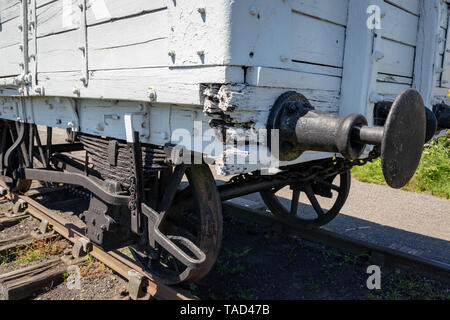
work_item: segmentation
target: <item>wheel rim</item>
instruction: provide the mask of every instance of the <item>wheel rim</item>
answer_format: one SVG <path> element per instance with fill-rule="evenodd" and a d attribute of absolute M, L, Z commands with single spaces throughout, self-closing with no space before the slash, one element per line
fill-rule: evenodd
<path fill-rule="evenodd" d="M 195 198 L 195 209 L 191 210 L 180 215 L 178 210 L 172 214 L 169 210 L 168 217 L 168 222 L 161 226 L 161 231 L 167 235 L 180 235 L 187 238 L 197 245 L 200 250 L 206 255 L 206 261 L 198 268 L 192 269 L 184 266 L 166 251 L 162 248 L 158 248 L 157 257 L 151 260 L 146 269 L 150 276 L 155 279 L 169 285 L 192 282 L 197 281 L 206 275 L 214 265 L 220 250 L 222 235 L 222 208 L 219 194 L 216 187 L 215 181 L 207 165 L 192 165 L 186 169 L 185 175 L 188 181 L 189 185 L 183 192 L 189 189 L 189 193 Z M 176 197 L 172 207 L 180 208 L 179 202 L 183 200 Z"/>
<path fill-rule="evenodd" d="M 339 175 L 323 180 L 314 180 L 294 185 L 289 185 L 290 191 L 288 195 L 285 186 L 276 189 L 266 190 L 260 193 L 263 200 L 266 205 L 275 216 L 282 220 L 301 228 L 307 229 L 318 228 L 328 223 L 336 217 L 345 203 L 349 193 L 351 181 L 351 175 L 349 170 Z M 326 201 L 329 209 L 325 209 L 323 203 L 320 198 L 324 197 L 329 198 L 328 192 L 331 192 L 332 196 L 331 200 Z M 308 201 L 307 205 L 300 203 L 300 196 L 303 192 Z"/>

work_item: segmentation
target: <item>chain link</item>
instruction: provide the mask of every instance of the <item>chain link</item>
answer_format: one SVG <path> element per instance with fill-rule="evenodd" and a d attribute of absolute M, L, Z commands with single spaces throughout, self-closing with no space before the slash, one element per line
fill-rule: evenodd
<path fill-rule="evenodd" d="M 129 190 L 130 195 L 129 202 L 128 206 L 131 212 L 135 212 L 137 209 L 137 204 L 136 206 L 137 201 L 136 184 L 136 173 L 134 168 L 135 168 L 134 164 L 135 160 L 134 156 L 133 149 L 132 147 L 129 147 L 129 157 L 131 165 L 130 168 L 130 175 L 128 180 L 130 185 Z"/>
<path fill-rule="evenodd" d="M 279 180 L 294 180 L 298 182 L 304 182 L 318 179 L 325 179 L 329 177 L 338 175 L 352 169 L 354 166 L 363 166 L 379 157 L 380 153 L 378 147 L 376 147 L 369 153 L 368 157 L 362 159 L 352 160 L 337 158 L 328 159 L 315 161 L 313 164 L 305 165 L 300 168 L 293 170 L 286 170 L 274 175 L 261 175 L 260 172 L 241 174 L 233 177 L 227 182 L 228 184 L 235 183 L 244 183 L 250 180 L 262 180 L 271 181 L 276 179 Z"/>

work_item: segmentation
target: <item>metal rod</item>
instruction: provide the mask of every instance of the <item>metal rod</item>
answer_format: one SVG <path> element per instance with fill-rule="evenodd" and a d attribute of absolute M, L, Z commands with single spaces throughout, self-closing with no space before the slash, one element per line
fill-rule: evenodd
<path fill-rule="evenodd" d="M 37 146 L 41 160 L 43 164 L 44 168 L 48 168 L 48 163 L 46 157 L 45 157 L 41 141 L 39 134 L 39 132 L 36 125 L 33 125 L 33 129 L 36 137 Z"/>
<path fill-rule="evenodd" d="M 384 127 L 379 126 L 377 127 L 370 127 L 366 126 L 360 127 L 357 126 L 352 129 L 352 139 L 358 142 L 366 144 L 376 145 L 380 145 L 382 141 L 384 133 Z"/>
<path fill-rule="evenodd" d="M 276 179 L 274 180 L 250 181 L 240 184 L 229 184 L 218 186 L 218 188 L 222 201 L 228 200 L 239 197 L 265 190 L 282 186 L 289 184 L 288 180 Z"/>
<path fill-rule="evenodd" d="M 52 151 L 52 127 L 47 127 L 47 133 L 46 150 L 46 159 L 48 165 L 50 163 L 50 159 Z"/>
<path fill-rule="evenodd" d="M 19 178 L 30 180 L 35 180 L 49 182 L 71 184 L 82 186 L 97 196 L 105 202 L 114 205 L 128 205 L 129 201 L 129 197 L 111 193 L 105 190 L 102 186 L 92 179 L 81 174 L 77 173 L 73 173 L 61 172 L 52 170 L 32 169 L 19 169 Z"/>

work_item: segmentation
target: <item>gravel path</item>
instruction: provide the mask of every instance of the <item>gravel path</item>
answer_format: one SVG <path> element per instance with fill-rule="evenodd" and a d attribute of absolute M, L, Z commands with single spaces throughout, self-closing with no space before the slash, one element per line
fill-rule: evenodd
<path fill-rule="evenodd" d="M 413 193 L 394 189 L 384 186 L 365 183 L 352 179 L 351 191 L 346 203 L 337 217 L 323 228 L 338 233 L 372 242 L 380 245 L 402 250 L 406 252 L 450 263 L 450 200 L 438 198 L 430 195 Z M 301 204 L 301 210 L 309 211 L 313 210 L 303 192 L 300 198 Z M 258 203 L 257 207 L 265 207 L 259 195 L 253 194 L 244 198 Z M 280 192 L 281 196 L 287 197 L 291 194 L 287 187 Z M 321 199 L 321 204 L 326 203 L 327 199 Z"/>

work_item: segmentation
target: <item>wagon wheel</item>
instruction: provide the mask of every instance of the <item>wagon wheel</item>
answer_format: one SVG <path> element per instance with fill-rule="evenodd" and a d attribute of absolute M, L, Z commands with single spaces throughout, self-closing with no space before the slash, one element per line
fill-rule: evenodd
<path fill-rule="evenodd" d="M 1 125 L 0 142 L 0 148 L 1 174 L 4 176 L 6 185 L 14 192 L 27 192 L 31 186 L 32 180 L 16 179 L 12 178 L 14 170 L 25 166 L 24 157 L 20 146 L 18 149 L 16 155 L 10 157 L 10 160 L 6 168 L 6 159 L 7 153 L 10 148 L 17 140 L 25 124 L 16 123 L 12 121 L 3 121 Z M 24 129 L 25 140 L 28 139 L 28 131 Z"/>
<path fill-rule="evenodd" d="M 183 177 L 185 181 L 179 187 L 180 192 L 176 195 L 168 214 L 168 218 L 160 228 L 161 232 L 166 235 L 185 237 L 196 245 L 206 256 L 206 260 L 197 268 L 186 267 L 167 251 L 157 244 L 149 253 L 150 258 L 146 264 L 146 270 L 154 279 L 170 285 L 197 281 L 206 275 L 214 264 L 219 253 L 222 236 L 222 208 L 219 194 L 213 177 L 208 166 L 204 165 L 194 165 L 187 167 Z M 156 197 L 154 193 L 148 204 L 155 208 L 156 202 L 161 199 L 171 178 L 171 170 L 164 170 L 153 184 L 153 191 L 160 189 Z M 189 194 L 195 201 L 194 208 L 183 207 L 183 203 L 188 199 L 182 194 Z M 182 243 L 175 243 L 187 252 Z M 183 184 L 188 185 L 183 189 Z"/>
<path fill-rule="evenodd" d="M 318 179 L 291 185 L 289 189 L 281 187 L 263 191 L 260 193 L 264 202 L 274 215 L 283 220 L 289 223 L 304 229 L 309 229 L 318 228 L 328 223 L 336 217 L 345 203 L 349 193 L 351 181 L 351 175 L 349 170 L 343 173 L 326 179 Z M 303 191 L 312 206 L 299 205 L 300 195 Z M 317 196 L 330 199 L 325 203 L 321 205 Z M 325 210 L 326 205 L 329 209 Z"/>

